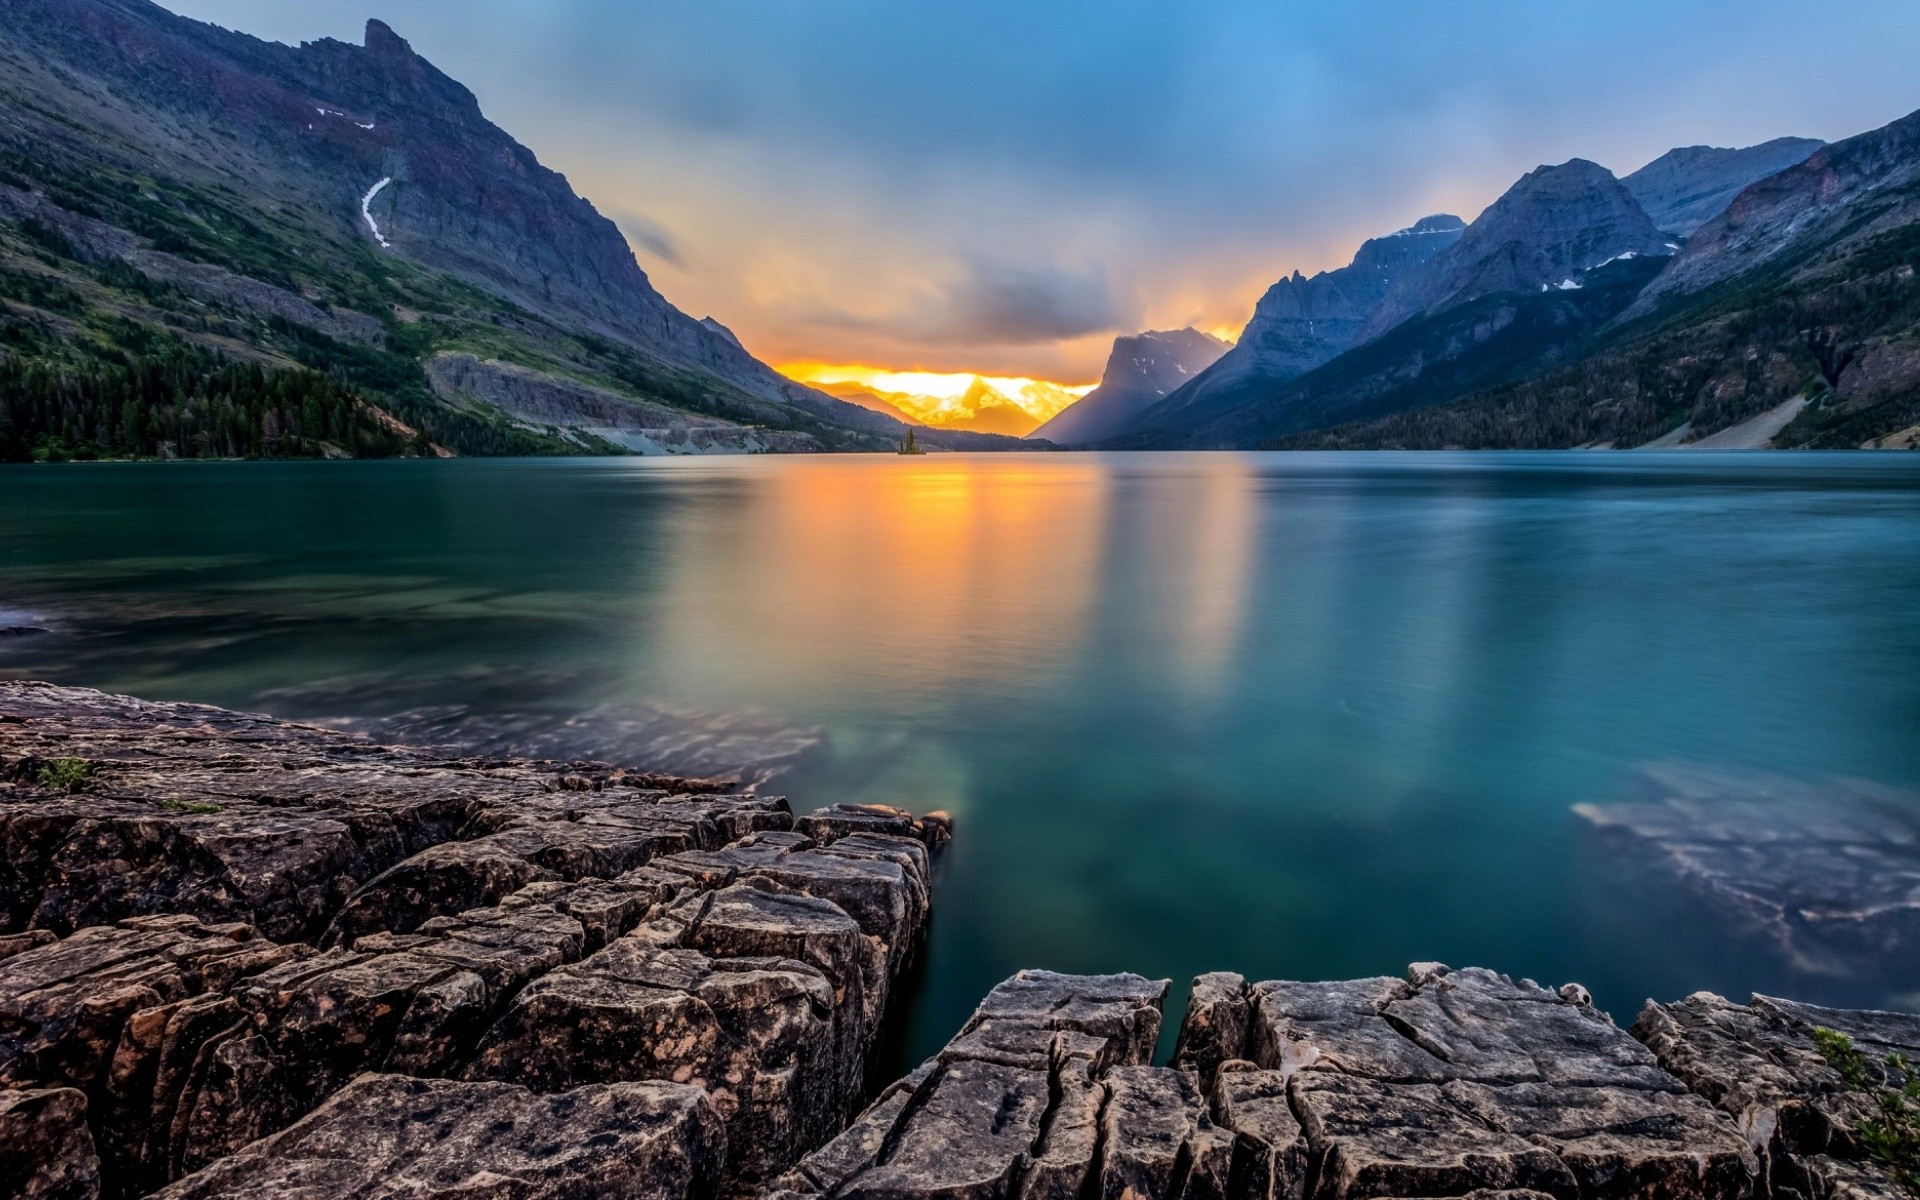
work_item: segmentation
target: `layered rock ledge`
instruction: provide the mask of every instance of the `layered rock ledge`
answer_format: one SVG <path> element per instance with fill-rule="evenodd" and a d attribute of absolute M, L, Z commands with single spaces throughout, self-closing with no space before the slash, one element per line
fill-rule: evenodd
<path fill-rule="evenodd" d="M 7 855 L 0 924 L 0 1171 L 27 1171 L 8 1192 L 39 1196 L 168 1195 L 700 1195 L 749 1193 L 838 1130 L 864 1100 L 893 991 L 918 954 L 930 910 L 930 850 L 946 840 L 946 822 L 870 805 L 796 814 L 778 797 L 722 794 L 601 764 L 459 759 L 253 716 L 33 684 L 0 684 L 0 851 Z"/>
<path fill-rule="evenodd" d="M 1891 1200 L 1902 1194 L 1861 1134 L 1875 1107 L 1822 1056 L 1815 1030 L 1847 1033 L 1874 1071 L 1892 1055 L 1920 1056 L 1920 1016 L 1829 1010 L 1760 996 L 1743 1005 L 1706 993 L 1647 1007 L 1624 1031 L 1575 983 L 1552 989 L 1487 970 L 1417 963 L 1402 976 L 1331 982 L 1196 978 L 1169 1065 L 1154 1065 L 1168 980 L 1026 971 L 1000 984 L 936 1056 L 876 1091 L 873 1071 L 893 1000 L 922 946 L 931 905 L 932 853 L 951 833 L 946 820 L 872 806 L 793 813 L 785 802 L 597 764 L 454 758 L 241 714 L 24 683 L 0 690 L 0 1195 L 36 1198 L 532 1200 L 597 1197 L 694 1200 Z"/>

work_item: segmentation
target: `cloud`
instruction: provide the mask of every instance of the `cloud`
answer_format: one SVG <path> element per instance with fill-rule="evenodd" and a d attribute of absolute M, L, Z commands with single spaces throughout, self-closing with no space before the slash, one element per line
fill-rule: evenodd
<path fill-rule="evenodd" d="M 675 267 L 684 267 L 682 255 L 674 238 L 664 229 L 648 218 L 637 214 L 624 214 L 616 219 L 616 224 L 629 241 L 638 250 L 643 250 L 660 260 Z"/>
<path fill-rule="evenodd" d="M 876 314 L 817 308 L 802 317 L 821 327 L 877 333 L 896 340 L 909 340 L 935 345 L 968 345 L 1019 346 L 1062 341 L 1129 328 L 1137 319 L 1137 309 L 1117 295 L 1104 269 L 1075 270 L 1048 264 L 994 264 L 978 260 L 965 265 L 950 283 L 907 301 L 893 311 Z"/>

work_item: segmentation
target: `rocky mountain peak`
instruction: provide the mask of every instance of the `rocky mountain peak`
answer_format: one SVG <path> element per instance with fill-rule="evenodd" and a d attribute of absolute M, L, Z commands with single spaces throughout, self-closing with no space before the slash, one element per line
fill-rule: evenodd
<path fill-rule="evenodd" d="M 364 45 L 369 52 L 382 59 L 410 58 L 414 57 L 411 45 L 386 23 L 378 18 L 370 18 L 365 26 Z"/>
<path fill-rule="evenodd" d="M 1151 331 L 1116 338 L 1102 377 L 1101 386 L 1148 390 L 1160 395 L 1165 395 L 1187 381 L 1226 352 L 1230 344 L 1190 327 L 1169 331 Z"/>
<path fill-rule="evenodd" d="M 1135 415 L 1198 376 L 1230 350 L 1230 344 L 1189 326 L 1178 330 L 1146 332 L 1116 337 L 1099 386 L 1034 431 L 1031 436 L 1067 445 L 1084 445 L 1116 433 Z"/>
<path fill-rule="evenodd" d="M 1579 286 L 1581 273 L 1625 256 L 1658 256 L 1670 253 L 1667 235 L 1661 233 L 1622 182 L 1600 164 L 1577 158 L 1558 165 L 1541 166 L 1520 179 L 1463 232 L 1451 248 L 1405 273 L 1370 319 L 1359 340 L 1374 338 L 1413 317 L 1500 293 L 1528 293 L 1564 285 Z"/>

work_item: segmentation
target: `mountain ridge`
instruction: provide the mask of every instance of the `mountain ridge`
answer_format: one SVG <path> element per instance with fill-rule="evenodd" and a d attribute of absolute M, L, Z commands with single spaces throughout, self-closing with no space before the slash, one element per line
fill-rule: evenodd
<path fill-rule="evenodd" d="M 277 370 L 345 366 L 349 383 L 450 445 L 473 452 L 569 452 L 597 447 L 567 424 L 533 425 L 472 397 L 447 397 L 423 369 L 437 352 L 467 352 L 650 403 L 702 427 L 781 428 L 812 448 L 887 449 L 904 435 L 904 424 L 793 382 L 756 360 L 720 322 L 690 318 L 658 293 L 616 227 L 524 146 L 486 119 L 471 91 L 427 62 L 383 21 L 368 21 L 364 46 L 326 39 L 288 47 L 188 19 L 142 0 L 4 0 L 0 84 L 9 102 L 0 118 L 0 220 L 53 230 L 54 242 L 10 235 L 0 247 L 0 269 L 53 280 L 76 298 L 83 321 L 62 324 L 16 289 L 9 311 L 32 328 L 26 353 L 60 373 L 121 353 L 108 325 L 130 319 L 163 339 L 255 359 Z M 156 279 L 218 305 L 219 333 L 199 328 L 192 312 L 143 281 Z M 307 330 L 336 342 L 343 325 L 369 328 L 358 352 L 317 342 Z M 934 444 L 1016 449 L 1017 443 L 942 434 Z M 113 260 L 133 268 L 138 277 L 103 278 Z M 292 322 L 295 332 L 263 327 L 266 318 Z"/>

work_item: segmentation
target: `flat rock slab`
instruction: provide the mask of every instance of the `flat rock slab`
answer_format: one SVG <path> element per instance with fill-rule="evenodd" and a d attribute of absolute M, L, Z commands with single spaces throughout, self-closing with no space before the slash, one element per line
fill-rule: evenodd
<path fill-rule="evenodd" d="M 592 1200 L 614 1196 L 639 1200 L 683 1200 L 713 1196 L 718 1185 L 725 1141 L 721 1123 L 702 1090 L 682 1084 L 633 1083 L 585 1087 L 558 1095 L 539 1095 L 512 1085 L 376 1075 L 358 1079 L 300 1122 L 160 1191 L 159 1200 L 265 1200 L 273 1196 L 306 1200 L 462 1200 L 483 1196 L 505 1200 Z"/>
<path fill-rule="evenodd" d="M 1662 765 L 1645 771 L 1640 797 L 1623 803 L 1576 806 L 1574 811 L 1610 843 L 1707 899 L 1733 926 L 1772 943 L 1788 963 L 1804 971 L 1879 980 L 1894 991 L 1912 987 L 1920 975 L 1920 797 L 1848 779 L 1809 783 L 1758 774 L 1733 774 Z"/>
<path fill-rule="evenodd" d="M 786 803 L 777 797 L 691 796 L 647 785 L 660 780 L 601 764 L 448 758 L 443 752 L 374 743 L 326 729 L 198 705 L 162 704 L 39 683 L 0 682 L 0 850 L 12 868 L 0 881 L 0 934 L 38 927 L 60 933 L 143 915 L 190 914 L 211 921 L 245 920 L 273 940 L 314 940 L 346 906 L 354 910 L 346 936 L 456 912 L 538 878 L 608 876 L 679 849 L 720 846 L 757 828 L 790 826 Z M 506 841 L 495 858 L 419 862 L 353 905 L 348 901 L 398 863 L 444 843 L 488 835 Z"/>
<path fill-rule="evenodd" d="M 1274 981 L 1247 985 L 1230 975 L 1197 980 L 1179 1044 L 1197 1079 L 1213 1061 L 1213 1117 L 1240 1138 L 1242 1161 L 1278 1196 L 1308 1180 L 1315 1200 L 1453 1195 L 1476 1190 L 1544 1192 L 1572 1199 L 1648 1196 L 1740 1200 L 1756 1179 L 1759 1165 L 1737 1126 L 1666 1072 L 1648 1049 L 1619 1029 L 1575 986 L 1554 991 L 1484 970 L 1417 963 L 1403 980 L 1385 977 L 1330 983 Z"/>

